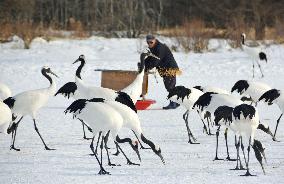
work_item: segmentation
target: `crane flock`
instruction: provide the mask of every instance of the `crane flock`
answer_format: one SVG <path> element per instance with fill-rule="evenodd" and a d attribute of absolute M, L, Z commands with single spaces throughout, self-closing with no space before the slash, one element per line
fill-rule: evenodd
<path fill-rule="evenodd" d="M 128 157 L 126 152 L 121 148 L 120 144 L 124 143 L 128 143 L 137 156 L 141 163 L 141 156 L 138 146 L 140 142 L 141 148 L 145 148 L 141 143 L 148 145 L 152 152 L 160 158 L 163 164 L 166 164 L 160 146 L 148 138 L 143 130 L 143 123 L 137 112 L 135 105 L 142 92 L 142 86 L 145 68 L 144 60 L 148 57 L 156 57 L 151 52 L 142 53 L 138 67 L 138 73 L 136 79 L 127 87 L 119 91 L 87 84 L 81 77 L 81 72 L 87 63 L 84 55 L 80 55 L 73 64 L 79 63 L 75 75 L 75 81 L 67 83 L 56 91 L 56 81 L 54 77 L 59 77 L 47 66 L 42 67 L 41 72 L 44 77 L 50 82 L 47 88 L 25 91 L 13 96 L 7 84 L 0 83 L 0 133 L 8 134 L 12 134 L 12 142 L 10 148 L 12 150 L 20 151 L 20 149 L 15 147 L 15 143 L 18 126 L 24 116 L 28 115 L 33 119 L 34 128 L 41 140 L 46 150 L 55 150 L 48 147 L 37 127 L 38 111 L 47 104 L 48 100 L 53 96 L 62 95 L 68 99 L 71 97 L 75 100 L 65 108 L 64 114 L 72 114 L 73 119 L 77 119 L 82 122 L 83 127 L 84 139 L 87 139 L 85 132 L 85 125 L 93 135 L 91 139 L 90 148 L 98 163 L 100 169 L 98 173 L 102 175 L 111 174 L 104 168 L 103 159 L 103 149 L 106 150 L 109 166 L 114 166 L 118 165 L 111 162 L 108 145 L 109 134 L 117 148 L 116 156 L 121 152 L 125 158 L 128 165 L 140 165 L 140 163 L 133 163 Z M 256 131 L 261 130 L 270 135 L 275 142 L 276 132 L 284 110 L 284 97 L 281 90 L 275 89 L 264 83 L 245 80 L 239 80 L 232 87 L 230 92 L 226 90 L 213 86 L 200 86 L 188 87 L 180 85 L 172 89 L 166 99 L 176 102 L 186 109 L 182 117 L 186 125 L 188 137 L 188 143 L 193 144 L 200 144 L 194 136 L 189 126 L 189 116 L 190 112 L 196 112 L 201 119 L 203 130 L 209 135 L 213 135 L 210 130 L 216 128 L 216 148 L 214 160 L 221 160 L 218 156 L 218 139 L 221 126 L 225 129 L 224 133 L 225 137 L 227 153 L 226 161 L 236 161 L 236 165 L 235 170 L 246 170 L 245 176 L 252 176 L 249 165 L 250 157 L 250 148 L 254 150 L 255 156 L 260 164 L 264 174 L 266 173 L 263 165 L 263 159 L 266 161 L 264 150 L 264 146 L 261 142 L 261 137 L 257 137 Z M 269 126 L 261 123 L 261 114 L 257 108 L 257 104 L 262 101 L 267 105 L 277 104 L 282 112 L 277 121 L 274 134 L 271 133 Z M 253 67 L 256 61 L 263 76 L 261 67 L 256 59 L 258 57 L 267 61 L 266 54 L 256 49 L 249 48 L 244 42 L 246 34 L 242 34 L 242 47 L 253 59 Z M 230 131 L 235 137 L 235 144 L 237 156 L 236 159 L 232 159 L 229 154 L 227 136 Z M 134 133 L 135 138 L 122 136 L 120 131 L 124 126 Z M 244 158 L 245 166 L 243 166 L 240 151 L 240 147 Z M 97 136 L 96 150 L 94 147 L 94 142 Z M 232 93 L 235 91 L 242 96 L 237 96 Z M 100 159 L 97 150 L 100 145 Z M 244 145 L 247 145 L 247 155 L 246 153 Z"/>

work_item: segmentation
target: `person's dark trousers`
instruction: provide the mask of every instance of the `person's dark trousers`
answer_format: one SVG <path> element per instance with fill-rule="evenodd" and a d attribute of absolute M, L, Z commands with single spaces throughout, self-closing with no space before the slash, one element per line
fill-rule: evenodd
<path fill-rule="evenodd" d="M 176 83 L 176 76 L 164 76 L 163 79 L 164 84 L 166 89 L 168 92 L 175 87 Z M 165 107 L 162 108 L 165 109 L 174 109 L 178 107 L 179 105 L 179 104 L 172 101 L 170 101 L 169 105 Z"/>
<path fill-rule="evenodd" d="M 176 76 L 164 76 L 163 79 L 164 84 L 166 89 L 168 92 L 175 87 L 176 83 Z"/>

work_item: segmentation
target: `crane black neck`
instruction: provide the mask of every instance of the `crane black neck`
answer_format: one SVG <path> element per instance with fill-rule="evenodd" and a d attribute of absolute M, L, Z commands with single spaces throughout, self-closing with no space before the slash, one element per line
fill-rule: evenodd
<path fill-rule="evenodd" d="M 158 152 L 157 151 L 155 147 L 155 145 L 152 141 L 148 140 L 141 132 L 141 136 L 140 134 L 141 138 L 141 140 L 148 145 L 149 145 L 154 152 Z"/>
<path fill-rule="evenodd" d="M 140 62 L 140 66 L 138 72 L 141 73 L 145 68 L 145 64 L 146 54 L 144 53 L 142 54 L 141 55 Z"/>
<path fill-rule="evenodd" d="M 120 138 L 117 134 L 116 139 L 116 141 L 119 143 L 126 143 L 126 142 L 130 144 L 132 144 L 132 142 L 130 138 L 126 138 L 120 139 Z"/>
<path fill-rule="evenodd" d="M 81 74 L 80 76 L 81 72 L 81 71 L 85 64 L 85 60 L 81 59 L 81 61 L 80 59 L 81 63 L 79 67 L 77 68 L 76 72 L 76 76 L 81 79 Z"/>
<path fill-rule="evenodd" d="M 51 85 L 53 81 L 51 77 L 47 74 L 45 70 L 42 70 L 42 75 L 44 75 L 49 81 Z"/>
<path fill-rule="evenodd" d="M 243 46 L 245 43 L 245 38 L 246 37 L 242 36 L 242 41 L 241 42 Z"/>

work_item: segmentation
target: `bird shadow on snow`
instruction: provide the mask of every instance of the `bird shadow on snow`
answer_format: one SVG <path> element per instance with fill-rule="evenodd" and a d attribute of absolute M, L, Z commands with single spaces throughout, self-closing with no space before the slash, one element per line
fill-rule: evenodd
<path fill-rule="evenodd" d="M 84 176 L 92 176 L 94 175 L 101 176 L 98 174 L 99 170 L 99 165 L 96 165 L 95 161 L 95 159 L 93 164 L 90 160 L 89 164 L 86 164 L 85 167 L 80 166 L 68 167 L 62 168 L 62 170 L 57 172 L 58 175 L 69 176 L 73 176 L 77 177 Z M 124 165 L 115 167 L 105 166 L 104 164 L 104 167 L 107 171 L 111 173 L 112 177 L 113 175 L 118 176 L 122 176 L 129 175 L 132 171 L 133 173 L 133 167 L 135 166 L 130 166 Z M 123 171 L 122 172 L 121 167 L 123 167 Z M 142 173 L 141 175 L 143 175 Z"/>

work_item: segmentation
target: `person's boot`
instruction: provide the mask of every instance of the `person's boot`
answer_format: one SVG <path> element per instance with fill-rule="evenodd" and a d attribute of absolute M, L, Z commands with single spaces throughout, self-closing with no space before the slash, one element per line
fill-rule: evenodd
<path fill-rule="evenodd" d="M 165 107 L 162 108 L 166 110 L 169 109 L 175 109 L 181 105 L 172 101 L 170 101 L 169 105 Z"/>

